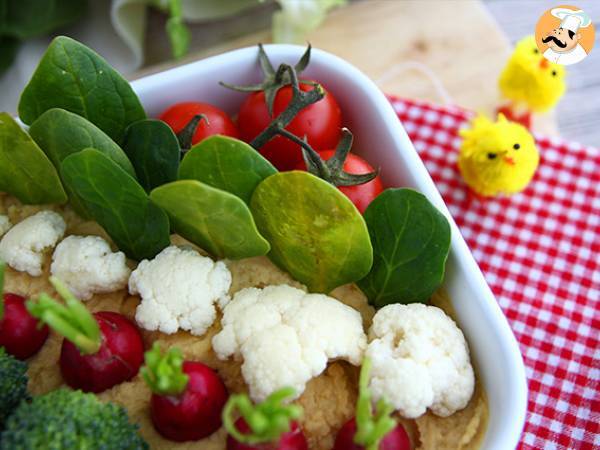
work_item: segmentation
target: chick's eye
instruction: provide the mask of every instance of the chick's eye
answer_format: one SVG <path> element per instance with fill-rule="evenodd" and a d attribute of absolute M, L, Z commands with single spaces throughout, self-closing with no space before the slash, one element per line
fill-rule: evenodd
<path fill-rule="evenodd" d="M 497 154 L 495 153 L 491 153 L 491 152 L 487 154 L 488 159 L 492 160 L 496 158 Z"/>
<path fill-rule="evenodd" d="M 557 77 L 557 73 L 556 70 L 552 70 L 551 75 L 555 77 L 556 75 Z"/>
<path fill-rule="evenodd" d="M 513 149 L 515 150 L 519 150 L 520 148 L 520 144 L 516 143 L 513 145 Z"/>
<path fill-rule="evenodd" d="M 536 48 L 534 48 L 533 51 L 534 54 L 538 54 L 539 52 L 540 51 Z"/>

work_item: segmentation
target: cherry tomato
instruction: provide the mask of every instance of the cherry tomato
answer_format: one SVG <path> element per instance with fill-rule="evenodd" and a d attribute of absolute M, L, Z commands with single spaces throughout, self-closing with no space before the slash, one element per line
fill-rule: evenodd
<path fill-rule="evenodd" d="M 342 124 L 342 118 L 340 109 L 336 100 L 331 93 L 326 92 L 325 98 L 301 110 L 285 129 L 289 131 L 300 138 L 306 137 L 309 144 L 316 150 L 335 148 L 340 138 L 340 131 Z M 264 130 L 288 105 L 292 97 L 293 92 L 291 86 L 286 86 L 278 90 L 273 106 L 273 116 L 269 115 L 263 91 L 253 93 L 245 99 L 239 110 L 238 123 L 241 139 L 249 143 Z M 269 141 L 260 149 L 260 153 L 264 156 L 280 170 L 291 170 L 302 162 L 302 153 L 299 145 L 283 137 L 279 136 Z M 302 83 L 300 85 L 301 90 L 306 91 L 313 89 L 313 85 Z"/>
<path fill-rule="evenodd" d="M 364 184 L 352 186 L 340 186 L 337 188 L 350 199 L 362 214 L 373 199 L 374 200 L 384 189 L 383 183 L 378 175 L 376 178 Z M 363 174 L 375 171 L 369 163 L 359 156 L 349 152 L 343 167 L 343 170 L 351 174 Z M 325 161 L 329 160 L 335 153 L 335 150 L 323 150 L 318 152 L 320 157 Z M 295 169 L 306 170 L 304 161 L 297 165 Z"/>
<path fill-rule="evenodd" d="M 209 136 L 218 134 L 232 137 L 239 138 L 239 133 L 236 126 L 228 115 L 220 109 L 207 103 L 193 102 L 181 102 L 173 105 L 166 110 L 161 114 L 160 119 L 167 123 L 171 127 L 175 133 L 179 133 L 192 119 L 196 114 L 202 114 L 207 118 L 208 122 L 205 119 L 200 121 L 192 139 L 192 145 L 196 144 Z"/>

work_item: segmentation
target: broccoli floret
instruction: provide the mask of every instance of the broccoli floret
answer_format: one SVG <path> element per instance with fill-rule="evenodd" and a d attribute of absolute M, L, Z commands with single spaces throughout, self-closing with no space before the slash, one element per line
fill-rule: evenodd
<path fill-rule="evenodd" d="M 19 404 L 23 400 L 29 399 L 27 391 L 28 378 L 26 374 L 27 368 L 26 363 L 15 358 L 6 352 L 4 348 L 0 346 L 0 431 L 2 428 L 7 418 Z"/>
<path fill-rule="evenodd" d="M 35 398 L 30 402 L 22 402 L 6 422 L 0 441 L 0 450 L 29 450 L 33 449 L 46 450 L 127 450 L 148 449 L 148 444 L 138 435 L 138 426 L 130 423 L 125 408 L 109 403 L 103 403 L 97 399 L 95 395 L 64 389 L 60 389 Z"/>

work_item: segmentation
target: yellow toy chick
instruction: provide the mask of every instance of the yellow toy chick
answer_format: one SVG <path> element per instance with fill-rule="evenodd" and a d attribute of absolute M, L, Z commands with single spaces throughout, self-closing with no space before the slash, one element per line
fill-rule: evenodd
<path fill-rule="evenodd" d="M 537 47 L 534 36 L 527 36 L 517 43 L 514 51 L 502 72 L 499 81 L 499 87 L 502 95 L 512 103 L 510 108 L 502 108 L 498 111 L 504 113 L 510 120 L 517 120 L 528 127 L 530 122 L 530 112 L 544 112 L 553 108 L 565 92 L 566 87 L 564 66 L 553 63 L 544 58 Z M 518 111 L 525 112 L 522 117 L 518 116 Z"/>
<path fill-rule="evenodd" d="M 468 186 L 477 194 L 481 196 L 494 196 L 500 194 L 513 194 L 522 191 L 532 179 L 539 162 L 539 154 L 532 136 L 525 127 L 517 123 L 508 121 L 503 114 L 498 114 L 498 122 L 493 122 L 481 114 L 473 119 L 469 129 L 461 130 L 460 134 L 464 139 L 461 145 L 458 162 L 459 169 Z"/>

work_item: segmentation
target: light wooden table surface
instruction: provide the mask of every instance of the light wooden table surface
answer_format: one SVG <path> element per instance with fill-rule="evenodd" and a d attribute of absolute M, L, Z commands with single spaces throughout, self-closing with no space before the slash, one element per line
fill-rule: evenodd
<path fill-rule="evenodd" d="M 511 50 L 509 42 L 483 4 L 476 1 L 361 0 L 333 11 L 322 25 L 307 37 L 312 45 L 343 57 L 379 83 L 385 93 L 443 103 L 446 96 L 457 105 L 491 114 L 500 102 L 497 86 L 497 79 Z M 269 33 L 268 29 L 225 40 L 191 54 L 186 60 L 194 60 L 232 49 L 269 41 Z M 194 28 L 194 46 L 202 45 L 203 41 L 214 41 L 211 30 Z M 555 122 L 551 118 L 540 121 L 545 132 L 556 133 Z M 237 29 L 253 25 L 238 18 L 235 25 Z M 225 21 L 218 29 L 221 34 L 231 26 Z M 147 43 L 164 41 L 155 36 L 148 36 Z M 152 72 L 164 69 L 164 64 L 148 69 Z M 161 26 L 152 26 L 151 30 L 161 30 Z M 139 75 L 147 74 L 147 69 Z"/>
<path fill-rule="evenodd" d="M 512 49 L 512 44 L 525 35 L 532 33 L 539 15 L 552 4 L 540 1 L 474 0 L 359 0 L 330 14 L 324 23 L 308 37 L 313 45 L 343 57 L 377 81 L 384 92 L 442 103 L 449 97 L 454 104 L 491 114 L 501 100 L 497 88 L 497 79 Z M 600 145 L 600 47 L 583 62 L 569 69 L 569 89 L 555 113 L 536 117 L 534 130 L 553 135 L 560 134 L 567 138 L 590 144 Z M 182 63 L 241 47 L 269 41 L 268 28 L 274 5 L 266 3 L 235 18 L 193 26 L 193 52 Z M 155 34 L 162 32 L 162 16 L 155 15 L 150 18 L 147 61 L 156 62 L 169 49 L 166 40 Z M 583 1 L 577 4 L 587 10 L 597 24 L 600 17 L 600 1 Z M 155 65 L 140 72 L 137 76 L 168 68 L 171 64 Z"/>

